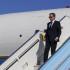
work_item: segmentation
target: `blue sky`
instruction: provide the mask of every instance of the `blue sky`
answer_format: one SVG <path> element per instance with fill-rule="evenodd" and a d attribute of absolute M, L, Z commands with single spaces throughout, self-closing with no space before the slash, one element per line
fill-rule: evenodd
<path fill-rule="evenodd" d="M 62 8 L 68 5 L 70 6 L 70 0 L 0 0 L 0 14 L 10 13 L 19 12 L 29 11 L 42 10 L 56 8 Z"/>

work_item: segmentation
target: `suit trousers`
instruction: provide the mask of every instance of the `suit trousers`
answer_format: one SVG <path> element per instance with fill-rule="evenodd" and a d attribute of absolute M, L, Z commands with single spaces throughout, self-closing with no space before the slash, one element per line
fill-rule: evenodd
<path fill-rule="evenodd" d="M 45 63 L 48 59 L 48 56 L 50 48 L 51 48 L 51 55 L 53 55 L 54 54 L 56 50 L 57 42 L 53 41 L 55 42 L 47 41 L 46 40 L 46 44 L 44 54 L 44 61 Z"/>

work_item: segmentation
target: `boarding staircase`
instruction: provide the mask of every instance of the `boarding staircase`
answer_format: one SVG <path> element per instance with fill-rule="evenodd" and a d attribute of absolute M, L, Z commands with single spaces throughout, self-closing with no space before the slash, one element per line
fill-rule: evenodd
<path fill-rule="evenodd" d="M 23 44 L 13 53 L 12 53 L 8 59 L 0 66 L 0 70 L 36 70 L 37 58 L 37 52 L 39 48 L 39 44 L 40 38 L 39 39 L 40 34 L 44 31 L 36 30 L 34 34 Z M 61 37 L 60 42 L 58 45 L 57 51 L 56 52 L 53 56 L 49 57 L 48 63 L 47 61 L 45 64 L 44 64 L 38 67 L 39 70 L 61 70 L 62 67 L 63 69 L 63 67 L 66 63 L 69 64 L 68 61 L 70 59 L 70 55 L 68 54 L 70 54 L 69 50 L 70 46 L 69 48 L 70 44 L 70 36 L 69 38 L 70 34 L 68 30 L 67 31 L 68 28 L 63 24 L 65 24 L 65 21 L 69 21 L 69 22 L 66 22 L 66 24 L 70 24 L 69 23 L 70 21 L 69 20 L 70 18 L 70 17 L 66 16 L 63 16 L 60 20 L 60 21 L 63 26 L 62 32 L 63 32 Z M 68 65 L 65 67 L 69 68 L 70 66 Z M 50 68 L 52 69 L 49 69 Z"/>

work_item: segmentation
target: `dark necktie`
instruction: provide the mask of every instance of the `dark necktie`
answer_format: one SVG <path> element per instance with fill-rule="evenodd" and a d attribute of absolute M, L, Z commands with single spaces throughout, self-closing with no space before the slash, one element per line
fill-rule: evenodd
<path fill-rule="evenodd" d="M 51 21 L 50 26 L 52 29 L 52 23 Z"/>

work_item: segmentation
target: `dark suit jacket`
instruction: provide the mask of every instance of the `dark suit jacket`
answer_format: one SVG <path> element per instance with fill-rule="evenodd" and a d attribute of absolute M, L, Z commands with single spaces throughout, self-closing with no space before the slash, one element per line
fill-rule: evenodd
<path fill-rule="evenodd" d="M 55 21 L 51 29 L 50 24 L 51 23 L 50 21 L 47 25 L 47 30 L 45 30 L 46 34 L 46 39 L 50 40 L 51 41 L 55 41 L 55 38 L 58 37 L 59 38 L 61 34 L 61 26 L 59 21 Z M 59 39 L 58 40 L 59 42 Z"/>

